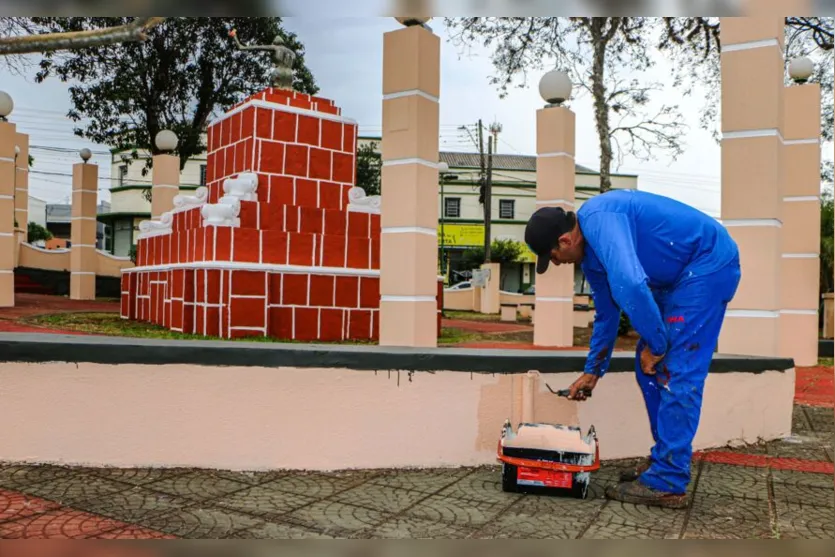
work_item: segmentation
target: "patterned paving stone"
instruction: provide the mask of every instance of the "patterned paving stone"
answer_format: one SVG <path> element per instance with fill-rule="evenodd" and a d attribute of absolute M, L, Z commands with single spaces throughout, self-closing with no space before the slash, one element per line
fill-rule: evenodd
<path fill-rule="evenodd" d="M 788 504 L 776 500 L 775 504 L 777 515 L 777 526 L 781 539 L 835 539 L 835 522 L 832 507 L 818 507 L 807 505 Z"/>
<path fill-rule="evenodd" d="M 84 473 L 101 477 L 111 480 L 123 482 L 132 485 L 141 486 L 167 478 L 171 478 L 186 474 L 189 470 L 183 469 L 115 468 L 87 468 L 79 470 Z"/>
<path fill-rule="evenodd" d="M 310 473 L 308 474 L 289 474 L 271 481 L 264 485 L 270 488 L 320 499 L 326 498 L 367 481 L 370 477 L 359 474 L 349 474 L 343 475 Z"/>
<path fill-rule="evenodd" d="M 330 536 L 341 537 L 347 537 L 361 530 L 375 527 L 384 521 L 389 516 L 377 511 L 333 501 L 320 501 L 283 516 L 285 522 L 312 529 Z"/>
<path fill-rule="evenodd" d="M 138 488 L 133 488 L 128 490 L 95 498 L 90 500 L 74 503 L 74 508 L 131 523 L 141 521 L 157 515 L 177 510 L 190 504 L 187 500 L 173 496 L 145 490 Z"/>
<path fill-rule="evenodd" d="M 768 500 L 768 487 L 767 483 L 768 473 L 767 469 L 711 463 L 704 463 L 698 482 L 698 491 L 703 494 L 729 496 L 741 498 Z"/>
<path fill-rule="evenodd" d="M 424 519 L 435 522 L 441 522 L 467 528 L 477 528 L 482 526 L 493 519 L 509 506 L 512 500 L 493 502 L 470 500 L 435 495 L 428 498 L 403 513 L 410 516 Z"/>
<path fill-rule="evenodd" d="M 604 500 L 581 500 L 565 498 L 526 496 L 513 505 L 496 519 L 487 524 L 477 537 L 484 538 L 566 539 L 575 539 L 586 529 L 604 504 Z"/>
<path fill-rule="evenodd" d="M 429 495 L 420 492 L 394 488 L 372 484 L 364 484 L 336 494 L 331 499 L 348 504 L 359 506 L 383 512 L 396 514 L 413 505 Z"/>
<path fill-rule="evenodd" d="M 472 534 L 472 530 L 451 525 L 410 517 L 399 517 L 386 522 L 374 529 L 364 533 L 363 537 L 374 538 L 401 539 L 462 539 Z"/>
<path fill-rule="evenodd" d="M 812 428 L 808 420 L 803 407 L 799 405 L 795 405 L 793 408 L 792 421 L 792 432 L 796 434 L 805 435 L 812 431 Z"/>
<path fill-rule="evenodd" d="M 316 501 L 314 498 L 292 493 L 280 491 L 269 486 L 255 486 L 224 497 L 212 503 L 219 507 L 228 508 L 255 515 L 264 516 L 280 515 L 291 512 Z"/>
<path fill-rule="evenodd" d="M 779 502 L 822 507 L 833 509 L 833 502 L 834 496 L 832 486 L 825 488 L 799 484 L 779 483 L 774 482 L 773 486 L 775 502 Z"/>
<path fill-rule="evenodd" d="M 0 490 L 0 522 L 17 520 L 26 517 L 55 509 L 60 506 L 56 503 L 37 498 L 31 497 L 21 493 L 13 492 L 4 490 Z"/>
<path fill-rule="evenodd" d="M 417 471 L 392 472 L 383 474 L 371 480 L 371 483 L 395 488 L 407 489 L 429 494 L 435 493 L 441 490 L 464 477 L 471 471 L 467 470 L 421 470 Z"/>
<path fill-rule="evenodd" d="M 6 487 L 12 489 L 16 489 L 24 486 L 68 476 L 73 473 L 70 469 L 61 467 L 45 465 L 34 465 L 30 466 L 20 465 L 0 466 L 0 486 Z"/>
<path fill-rule="evenodd" d="M 136 526 L 129 526 L 127 527 L 102 533 L 91 537 L 97 539 L 124 540 L 132 539 L 137 540 L 176 539 L 176 536 L 170 535 Z"/>
<path fill-rule="evenodd" d="M 257 526 L 242 530 L 237 532 L 229 537 L 239 539 L 337 539 L 330 536 L 296 526 L 282 523 L 266 522 Z"/>
<path fill-rule="evenodd" d="M 767 499 L 746 499 L 717 495 L 711 495 L 698 492 L 693 496 L 691 515 L 732 518 L 743 521 L 754 522 L 762 521 L 767 523 L 770 519 L 769 503 Z"/>
<path fill-rule="evenodd" d="M 76 474 L 21 487 L 20 490 L 33 495 L 68 506 L 74 506 L 82 502 L 105 497 L 130 489 L 129 485 L 96 477 Z"/>
<path fill-rule="evenodd" d="M 813 407 L 805 406 L 807 407 L 802 407 L 805 414 L 813 431 L 817 433 L 832 433 L 835 429 L 835 419 L 833 419 L 833 408 Z"/>
<path fill-rule="evenodd" d="M 610 501 L 601 510 L 594 520 L 594 525 L 616 525 L 647 529 L 647 533 L 653 537 L 662 539 L 677 538 L 684 524 L 686 514 L 684 510 L 667 509 Z"/>
<path fill-rule="evenodd" d="M 601 524 L 595 523 L 582 536 L 583 539 L 668 539 L 665 531 L 650 527 L 639 527 L 608 523 Z"/>
<path fill-rule="evenodd" d="M 145 488 L 170 494 L 201 502 L 211 499 L 225 496 L 234 492 L 249 488 L 248 484 L 226 479 L 207 471 L 194 471 L 186 474 L 164 479 L 145 485 Z"/>
<path fill-rule="evenodd" d="M 500 503 L 509 504 L 520 496 L 510 493 L 504 493 L 501 488 L 499 467 L 494 470 L 478 470 L 439 492 L 438 495 L 445 497 L 451 497 L 490 503 Z"/>
<path fill-rule="evenodd" d="M 140 522 L 143 526 L 182 538 L 197 539 L 219 539 L 228 537 L 238 531 L 260 525 L 260 521 L 254 518 L 225 510 L 202 508 L 184 508 L 168 514 L 155 516 Z"/>
<path fill-rule="evenodd" d="M 772 531 L 769 521 L 761 521 L 753 522 L 731 517 L 692 513 L 687 524 L 683 539 L 766 539 L 775 537 L 776 533 Z"/>
<path fill-rule="evenodd" d="M 817 474 L 783 470 L 773 470 L 771 474 L 773 483 L 776 484 L 780 483 L 805 487 L 832 488 L 833 484 L 833 477 L 828 474 Z"/>
<path fill-rule="evenodd" d="M 821 461 L 829 460 L 826 450 L 826 446 L 821 439 L 814 437 L 793 436 L 788 438 L 774 441 L 768 443 L 768 452 L 769 456 L 783 458 L 796 458 L 808 460 Z"/>
<path fill-rule="evenodd" d="M 218 470 L 214 472 L 217 476 L 230 480 L 251 485 L 258 485 L 266 483 L 276 479 L 284 475 L 280 472 L 239 472 Z"/>
<path fill-rule="evenodd" d="M 49 512 L 31 516 L 20 520 L 0 524 L 0 537 L 7 539 L 78 539 L 92 537 L 110 531 L 125 527 L 125 524 L 106 518 L 75 510 L 65 509 L 57 509 Z"/>

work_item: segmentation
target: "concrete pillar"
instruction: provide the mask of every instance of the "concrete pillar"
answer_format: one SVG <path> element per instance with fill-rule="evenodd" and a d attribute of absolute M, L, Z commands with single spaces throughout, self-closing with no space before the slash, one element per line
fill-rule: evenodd
<path fill-rule="evenodd" d="M 575 198 L 575 113 L 563 106 L 553 106 L 537 110 L 537 134 L 536 207 L 558 206 L 567 211 L 573 211 Z M 536 291 L 534 329 L 534 346 L 569 347 L 573 345 L 573 319 L 574 265 L 562 265 L 556 267 L 552 265 L 545 274 L 536 276 Z"/>
<path fill-rule="evenodd" d="M 163 154 L 153 156 L 151 217 L 157 221 L 163 214 L 174 209 L 174 197 L 179 194 L 180 178 L 180 159 L 177 155 Z"/>
<path fill-rule="evenodd" d="M 16 229 L 17 241 L 19 243 L 27 241 L 28 229 L 28 168 L 29 146 L 29 135 L 22 133 L 16 133 L 16 155 L 15 164 L 16 168 L 15 181 L 15 219 L 18 224 Z M 16 254 L 20 253 L 16 248 Z"/>
<path fill-rule="evenodd" d="M 728 309 L 719 342 L 719 349 L 722 353 L 767 356 L 778 356 L 780 351 L 781 265 L 783 153 L 783 79 L 784 17 L 773 16 L 753 18 L 721 18 L 722 43 L 721 66 L 722 90 L 722 196 L 721 219 L 739 246 L 742 274 L 739 289 Z"/>
<path fill-rule="evenodd" d="M 427 28 L 415 25 L 384 34 L 383 49 L 382 182 L 380 284 L 380 345 L 433 347 L 437 345 L 437 222 L 439 126 L 440 39 Z"/>
<path fill-rule="evenodd" d="M 15 256 L 17 249 L 17 242 L 14 223 L 15 215 L 15 148 L 17 141 L 16 125 L 7 121 L 0 120 L 0 307 L 11 307 L 15 306 L 14 293 L 14 276 Z"/>
<path fill-rule="evenodd" d="M 95 277 L 97 255 L 96 250 L 98 166 L 94 164 L 78 163 L 73 166 L 73 178 L 71 211 L 70 298 L 76 300 L 94 300 L 96 296 Z"/>
<path fill-rule="evenodd" d="M 480 305 L 480 313 L 487 314 L 498 314 L 500 311 L 500 294 L 501 272 L 501 267 L 499 263 L 490 263 L 481 265 L 481 269 L 489 273 L 486 284 L 481 288 Z"/>
<path fill-rule="evenodd" d="M 782 277 L 780 327 L 781 355 L 793 358 L 798 366 L 815 366 L 818 359 L 818 319 L 820 272 L 820 115 L 821 106 L 820 86 L 815 83 L 787 87 L 784 91 L 784 177 L 782 197 L 782 211 L 783 233 L 781 267 Z"/>

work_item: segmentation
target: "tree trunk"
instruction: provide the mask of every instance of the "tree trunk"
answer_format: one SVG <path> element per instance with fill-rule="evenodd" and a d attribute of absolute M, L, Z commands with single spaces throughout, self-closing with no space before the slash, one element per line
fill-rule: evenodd
<path fill-rule="evenodd" d="M 604 84 L 606 52 L 609 41 L 613 35 L 614 26 L 618 25 L 617 21 L 612 21 L 610 31 L 604 34 L 604 27 L 608 18 L 591 18 L 590 28 L 589 30 L 593 40 L 593 59 L 591 77 L 594 109 L 600 149 L 600 192 L 604 193 L 611 189 L 610 167 L 613 158 L 609 124 L 609 112 L 606 100 L 606 93 Z"/>

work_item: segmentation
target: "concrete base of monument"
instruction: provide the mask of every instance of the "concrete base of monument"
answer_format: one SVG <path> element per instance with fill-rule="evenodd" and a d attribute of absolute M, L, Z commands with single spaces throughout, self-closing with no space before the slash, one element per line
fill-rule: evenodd
<path fill-rule="evenodd" d="M 4 395 L 0 410 L 0 423 L 15 424 L 0 431 L 0 461 L 129 467 L 193 467 L 241 470 L 297 469 L 320 470 L 369 468 L 463 466 L 495 463 L 496 447 L 504 421 L 559 423 L 597 429 L 603 459 L 645 456 L 652 443 L 642 397 L 635 383 L 633 356 L 615 356 L 610 373 L 599 383 L 593 398 L 581 404 L 550 395 L 544 383 L 556 389 L 568 386 L 579 374 L 585 355 L 581 352 L 510 351 L 261 344 L 19 334 L 0 334 L 0 382 Z M 792 360 L 717 356 L 708 378 L 696 450 L 787 436 L 791 431 L 794 372 Z"/>

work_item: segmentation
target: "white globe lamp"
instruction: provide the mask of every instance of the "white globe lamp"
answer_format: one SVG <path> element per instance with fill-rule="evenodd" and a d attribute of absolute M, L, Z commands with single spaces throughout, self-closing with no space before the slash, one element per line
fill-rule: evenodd
<path fill-rule="evenodd" d="M 9 94 L 4 91 L 0 91 L 0 120 L 5 121 L 14 109 L 14 103 L 12 98 Z"/>
<path fill-rule="evenodd" d="M 814 72 L 814 64 L 810 58 L 806 57 L 799 57 L 792 59 L 788 66 L 789 75 L 794 82 L 799 84 L 806 83 L 813 74 Z"/>
<path fill-rule="evenodd" d="M 438 163 L 438 168 L 439 174 L 443 175 L 448 173 L 449 171 L 449 165 L 445 162 L 442 161 Z"/>
<path fill-rule="evenodd" d="M 81 159 L 86 163 L 89 161 L 92 156 L 92 151 L 88 148 L 82 148 L 79 153 Z"/>
<path fill-rule="evenodd" d="M 175 150 L 178 144 L 178 137 L 172 130 L 162 130 L 155 136 L 155 144 L 158 149 L 163 152 L 170 152 Z"/>
<path fill-rule="evenodd" d="M 559 70 L 551 70 L 542 76 L 539 85 L 539 91 L 541 96 L 548 104 L 548 106 L 559 106 L 569 99 L 573 88 L 571 81 L 567 73 Z"/>

